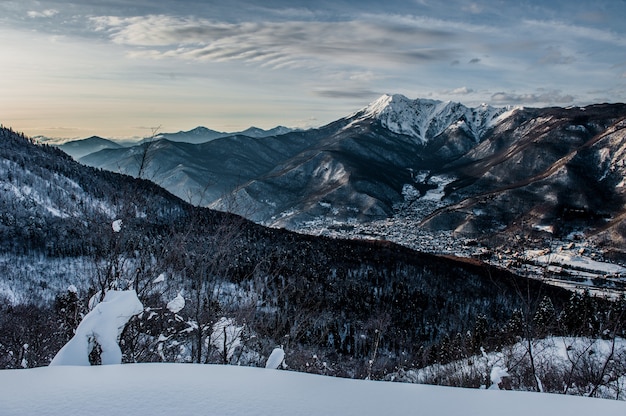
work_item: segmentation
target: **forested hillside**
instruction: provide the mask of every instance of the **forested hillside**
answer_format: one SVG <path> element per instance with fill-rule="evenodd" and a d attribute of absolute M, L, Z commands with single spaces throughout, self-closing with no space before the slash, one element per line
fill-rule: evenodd
<path fill-rule="evenodd" d="M 399 369 L 450 361 L 526 339 L 553 334 L 615 337 L 624 334 L 624 302 L 611 302 L 584 294 L 575 294 L 477 262 L 424 254 L 384 241 L 350 241 L 299 235 L 285 230 L 263 228 L 238 216 L 193 207 L 150 182 L 82 166 L 56 148 L 34 144 L 31 140 L 8 129 L 0 129 L 0 271 L 0 368 L 44 366 L 71 336 L 82 316 L 110 289 L 135 289 L 146 310 L 130 322 L 120 338 L 125 363 L 161 361 L 261 365 L 275 346 L 283 345 L 291 369 L 342 376 L 379 378 Z M 99 361 L 97 344 L 91 356 L 93 364 Z"/>

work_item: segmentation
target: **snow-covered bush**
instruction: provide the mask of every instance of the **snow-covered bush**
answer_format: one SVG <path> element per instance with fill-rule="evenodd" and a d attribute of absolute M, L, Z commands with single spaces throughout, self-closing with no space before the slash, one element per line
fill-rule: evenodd
<path fill-rule="evenodd" d="M 533 342 L 533 356 L 538 380 L 542 389 L 546 392 L 593 396 L 608 398 L 623 398 L 626 391 L 626 340 L 619 338 L 607 340 L 578 337 L 550 337 Z M 386 380 L 393 381 L 466 387 L 479 387 L 496 388 L 494 385 L 500 382 L 506 373 L 507 385 L 514 390 L 536 390 L 536 381 L 530 368 L 530 359 L 525 341 L 497 351 L 444 364 L 437 364 L 419 369 L 400 370 L 387 376 Z"/>
<path fill-rule="evenodd" d="M 122 353 L 118 343 L 119 336 L 132 316 L 139 314 L 143 311 L 143 305 L 139 300 L 135 291 L 130 291 L 111 291 L 107 292 L 102 302 L 98 303 L 83 319 L 76 330 L 74 337 L 59 351 L 51 362 L 50 366 L 61 365 L 75 365 L 86 366 L 90 365 L 89 356 L 97 342 L 101 349 L 100 359 L 102 364 L 121 364 Z"/>
<path fill-rule="evenodd" d="M 211 338 L 211 343 L 219 352 L 224 363 L 229 362 L 235 351 L 241 344 L 241 335 L 244 328 L 243 326 L 238 326 L 233 318 L 222 317 L 213 325 Z"/>
<path fill-rule="evenodd" d="M 267 360 L 265 367 L 269 369 L 278 369 L 281 364 L 284 364 L 285 353 L 283 349 L 281 348 L 275 348 L 270 355 Z"/>

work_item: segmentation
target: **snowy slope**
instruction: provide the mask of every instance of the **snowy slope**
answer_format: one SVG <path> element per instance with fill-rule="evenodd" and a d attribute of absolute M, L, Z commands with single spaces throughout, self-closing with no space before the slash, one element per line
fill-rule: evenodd
<path fill-rule="evenodd" d="M 512 110 L 505 108 L 495 108 L 484 104 L 475 108 L 469 108 L 459 103 L 422 99 L 411 100 L 400 94 L 384 95 L 363 109 L 353 115 L 356 120 L 352 123 L 374 118 L 379 120 L 383 126 L 394 133 L 412 136 L 417 139 L 419 143 L 425 144 L 448 129 L 462 129 L 477 141 L 478 141 L 485 131 L 494 125 L 494 121 L 500 120 Z"/>
<path fill-rule="evenodd" d="M 64 416 L 131 415 L 135 416 L 186 415 L 342 415 L 379 416 L 384 414 L 514 416 L 566 415 L 571 416 L 582 415 L 623 416 L 626 412 L 626 402 L 558 395 L 504 391 L 477 390 L 397 383 L 342 379 L 276 370 L 230 366 L 175 364 L 137 364 L 90 367 L 51 367 L 26 370 L 0 370 L 0 413 L 4 416 Z"/>
<path fill-rule="evenodd" d="M 626 364 L 626 340 L 619 337 L 615 339 L 597 339 L 585 337 L 549 337 L 531 340 L 532 356 L 540 387 L 546 392 L 566 392 L 571 395 L 588 396 L 595 388 L 594 397 L 624 400 L 623 392 L 626 388 L 626 375 L 619 375 Z M 473 380 L 484 384 L 487 380 L 484 376 L 498 370 L 507 373 L 509 389 L 517 391 L 535 391 L 537 381 L 529 376 L 530 358 L 527 339 L 511 345 L 505 346 L 498 351 L 485 352 L 481 354 L 443 364 L 435 364 L 417 369 L 403 369 L 387 375 L 385 380 L 425 384 L 454 385 L 456 380 Z M 604 369 L 605 375 L 598 386 L 594 377 Z M 494 383 L 487 388 L 494 389 Z M 491 382 L 495 382 L 492 375 Z"/>

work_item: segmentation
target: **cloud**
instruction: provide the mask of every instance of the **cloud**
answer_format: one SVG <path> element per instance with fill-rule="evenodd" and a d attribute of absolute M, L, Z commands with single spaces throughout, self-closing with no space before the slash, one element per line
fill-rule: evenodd
<path fill-rule="evenodd" d="M 476 3 L 471 3 L 461 8 L 464 10 L 463 11 L 474 14 L 481 14 L 484 8 L 483 6 Z"/>
<path fill-rule="evenodd" d="M 463 86 L 464 87 L 460 87 L 447 92 L 448 94 L 455 95 L 465 95 L 473 93 L 474 91 L 473 89 Z"/>
<path fill-rule="evenodd" d="M 357 72 L 349 74 L 348 78 L 352 81 L 358 81 L 367 82 L 382 78 L 380 75 L 377 75 L 371 71 L 366 71 L 364 72 Z"/>
<path fill-rule="evenodd" d="M 615 33 L 611 31 L 571 24 L 554 20 L 524 20 L 522 25 L 532 32 L 537 31 L 544 34 L 546 38 L 565 40 L 580 39 L 597 42 L 612 44 L 618 46 L 626 46 L 626 37 L 622 34 Z"/>
<path fill-rule="evenodd" d="M 561 65 L 573 63 L 576 60 L 574 56 L 569 55 L 565 55 L 559 50 L 553 47 L 552 48 L 548 48 L 546 53 L 539 60 L 539 64 L 546 64 Z"/>
<path fill-rule="evenodd" d="M 480 62 L 482 60 L 478 58 L 474 58 L 472 59 L 467 63 L 472 64 L 476 64 Z"/>
<path fill-rule="evenodd" d="M 387 19 L 332 22 L 304 22 L 298 21 L 276 22 L 249 22 L 229 23 L 197 18 L 183 18 L 164 15 L 153 15 L 123 18 L 113 16 L 97 17 L 91 19 L 96 30 L 107 34 L 114 43 L 135 48 L 132 55 L 156 58 L 177 58 L 210 61 L 243 61 L 276 68 L 285 67 L 315 67 L 325 63 L 359 66 L 390 67 L 399 64 L 420 64 L 450 60 L 456 52 L 446 44 L 455 36 L 439 28 L 429 28 L 412 21 Z"/>
<path fill-rule="evenodd" d="M 49 18 L 54 16 L 58 14 L 59 12 L 58 10 L 54 9 L 46 9 L 48 10 L 38 11 L 28 11 L 27 13 L 28 17 L 33 18 Z"/>
<path fill-rule="evenodd" d="M 605 13 L 598 11 L 592 11 L 586 10 L 586 11 L 579 13 L 578 16 L 581 20 L 591 23 L 596 24 L 601 24 L 605 23 L 609 20 L 609 16 Z"/>
<path fill-rule="evenodd" d="M 555 103 L 564 104 L 574 102 L 574 96 L 567 94 L 563 94 L 557 90 L 553 90 L 551 91 L 541 91 L 538 93 L 530 93 L 522 94 L 499 92 L 492 94 L 491 98 L 492 102 L 502 104 L 525 104 L 529 105 L 542 104 L 551 104 Z"/>
<path fill-rule="evenodd" d="M 314 95 L 326 98 L 359 99 L 368 99 L 377 97 L 383 95 L 379 92 L 365 89 L 319 89 L 313 91 Z"/>

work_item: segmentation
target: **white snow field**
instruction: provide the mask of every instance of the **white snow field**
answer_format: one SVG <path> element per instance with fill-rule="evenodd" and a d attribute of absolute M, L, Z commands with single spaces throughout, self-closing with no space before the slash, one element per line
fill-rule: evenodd
<path fill-rule="evenodd" d="M 422 415 L 539 416 L 543 415 L 626 416 L 626 402 L 540 393 L 482 390 L 386 382 L 343 379 L 270 369 L 232 366 L 181 364 L 126 364 L 102 366 L 69 366 L 47 367 L 24 370 L 0 370 L 0 416 L 68 416 L 129 415 L 133 416 L 238 415 L 278 416 L 309 415 Z"/>

